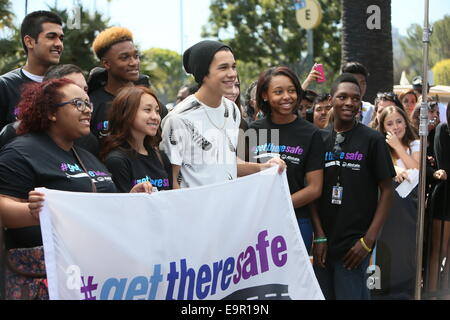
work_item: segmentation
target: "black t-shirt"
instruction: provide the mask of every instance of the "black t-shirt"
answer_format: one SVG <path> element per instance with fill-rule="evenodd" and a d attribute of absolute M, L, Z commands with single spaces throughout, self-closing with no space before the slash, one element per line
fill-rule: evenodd
<path fill-rule="evenodd" d="M 448 176 L 450 176 L 450 128 L 448 123 L 440 123 L 435 130 L 436 131 L 434 143 L 434 148 L 436 159 L 437 165 L 437 169 L 441 169 L 445 170 Z M 435 217 L 443 220 L 450 221 L 450 198 L 448 192 L 450 192 L 450 177 L 445 181 L 440 181 L 440 190 L 437 190 L 436 196 L 433 200 L 434 204 L 434 212 L 436 213 Z"/>
<path fill-rule="evenodd" d="M 25 83 L 33 82 L 34 81 L 25 76 L 21 69 L 16 69 L 0 76 L 0 130 L 7 124 L 15 121 L 15 109 L 19 100 L 22 88 Z"/>
<path fill-rule="evenodd" d="M 99 145 L 98 140 L 91 132 L 88 135 L 75 140 L 74 144 L 92 153 L 93 155 L 98 156 L 99 149 Z M 5 145 L 10 142 L 17 137 L 16 130 L 20 122 L 16 121 L 17 122 L 10 123 L 3 128 L 0 132 L 0 149 Z"/>
<path fill-rule="evenodd" d="M 323 169 L 324 163 L 323 159 L 324 149 L 320 132 L 315 126 L 303 119 L 299 118 L 292 122 L 287 124 L 274 124 L 268 117 L 254 122 L 250 125 L 250 129 L 256 129 L 257 145 L 252 145 L 250 137 L 250 161 L 267 162 L 273 154 L 279 154 L 281 159 L 285 160 L 287 167 L 287 178 L 291 194 L 303 189 L 306 185 L 305 174 L 312 171 Z M 295 208 L 297 218 L 307 218 L 311 216 L 307 205 L 299 208 Z M 279 141 L 276 141 L 277 137 L 277 133 L 279 133 Z M 266 133 L 261 129 L 267 129 Z"/>
<path fill-rule="evenodd" d="M 345 141 L 341 143 L 342 151 L 338 156 L 333 154 L 336 132 L 332 130 L 322 130 L 324 139 L 325 153 L 324 185 L 319 208 L 319 214 L 323 229 L 328 239 L 328 258 L 335 260 L 341 259 L 355 243 L 359 239 L 365 235 L 373 219 L 378 203 L 378 183 L 385 179 L 394 177 L 395 173 L 388 147 L 382 134 L 358 122 L 353 129 L 344 133 Z M 342 204 L 331 204 L 333 187 L 337 184 L 338 174 L 340 178 L 340 184 L 343 189 Z"/>
<path fill-rule="evenodd" d="M 109 171 L 112 173 L 115 184 L 119 192 L 129 192 L 132 188 L 135 185 L 142 182 L 149 182 L 160 191 L 172 189 L 172 171 L 170 162 L 167 156 L 163 152 L 159 152 L 164 163 L 162 163 L 153 148 L 148 150 L 148 156 L 118 148 L 109 153 L 106 158 L 105 164 Z"/>
<path fill-rule="evenodd" d="M 11 141 L 16 137 L 17 137 L 16 130 L 18 126 L 19 122 L 16 121 L 8 124 L 5 126 L 3 128 L 0 132 L 0 149 Z"/>
<path fill-rule="evenodd" d="M 75 146 L 75 150 L 84 164 L 88 172 L 84 172 L 72 151 L 66 151 L 62 149 L 46 134 L 28 134 L 16 138 L 2 149 L 0 153 L 0 194 L 21 199 L 28 199 L 28 192 L 39 187 L 65 191 L 82 192 L 92 192 L 92 185 L 91 181 L 95 183 L 98 192 L 112 192 L 116 191 L 111 175 L 102 163 L 90 153 L 83 149 Z M 42 244 L 40 228 L 35 227 L 8 229 L 6 233 L 7 247 L 30 247 Z"/>
<path fill-rule="evenodd" d="M 90 95 L 90 99 L 94 106 L 94 108 L 91 119 L 91 131 L 95 137 L 100 138 L 105 135 L 108 127 L 108 111 L 111 104 L 115 96 L 111 94 L 104 90 L 104 87 L 101 87 L 94 91 Z"/>

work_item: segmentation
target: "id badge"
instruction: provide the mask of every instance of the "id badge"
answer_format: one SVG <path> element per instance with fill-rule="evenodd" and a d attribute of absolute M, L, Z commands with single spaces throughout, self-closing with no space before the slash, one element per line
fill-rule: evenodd
<path fill-rule="evenodd" d="M 343 187 L 342 187 L 338 185 L 337 186 L 333 186 L 332 193 L 332 198 L 331 203 L 334 204 L 340 205 L 342 202 L 343 191 Z"/>

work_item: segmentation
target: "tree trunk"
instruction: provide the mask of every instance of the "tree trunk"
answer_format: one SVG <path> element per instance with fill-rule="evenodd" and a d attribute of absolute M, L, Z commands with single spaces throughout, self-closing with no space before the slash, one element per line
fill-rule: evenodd
<path fill-rule="evenodd" d="M 376 96 L 377 92 L 389 91 L 393 91 L 393 54 L 391 24 L 391 0 L 342 0 L 342 23 L 343 27 L 342 44 L 342 63 L 352 61 L 356 61 L 361 63 L 369 70 L 368 85 L 364 100 L 373 103 Z M 368 24 L 378 18 L 381 22 L 378 28 L 370 29 Z M 367 9 L 373 5 L 377 6 L 380 10 L 376 12 L 371 11 L 367 14 Z"/>

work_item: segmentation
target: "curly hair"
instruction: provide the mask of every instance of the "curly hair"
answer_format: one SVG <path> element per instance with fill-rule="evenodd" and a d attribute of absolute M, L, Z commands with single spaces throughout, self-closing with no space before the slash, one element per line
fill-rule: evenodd
<path fill-rule="evenodd" d="M 99 34 L 95 39 L 92 45 L 92 48 L 98 58 L 99 59 L 103 59 L 102 58 L 113 45 L 125 41 L 133 41 L 133 35 L 131 31 L 125 28 L 119 27 L 112 27 L 106 29 Z"/>
<path fill-rule="evenodd" d="M 73 81 L 65 78 L 59 79 L 52 79 L 39 83 L 30 83 L 25 85 L 19 102 L 17 108 L 18 112 L 17 116 L 20 123 L 16 134 L 21 135 L 32 132 L 44 132 L 49 129 L 51 122 L 49 119 L 49 115 L 55 113 L 57 109 L 56 104 L 61 102 L 64 96 L 61 90 L 62 87 L 74 83 Z"/>
<path fill-rule="evenodd" d="M 99 156 L 101 160 L 105 160 L 106 156 L 113 150 L 117 148 L 121 148 L 128 153 L 132 155 L 136 153 L 131 147 L 134 139 L 132 135 L 131 130 L 133 123 L 139 108 L 142 95 L 147 94 L 152 96 L 156 101 L 159 107 L 159 114 L 161 117 L 162 106 L 154 92 L 150 89 L 143 86 L 130 86 L 121 89 L 113 101 L 108 114 L 108 131 L 109 135 L 104 138 Z M 144 146 L 148 150 L 154 147 L 156 151 L 161 139 L 161 128 L 159 128 L 155 136 L 146 136 L 144 140 Z"/>

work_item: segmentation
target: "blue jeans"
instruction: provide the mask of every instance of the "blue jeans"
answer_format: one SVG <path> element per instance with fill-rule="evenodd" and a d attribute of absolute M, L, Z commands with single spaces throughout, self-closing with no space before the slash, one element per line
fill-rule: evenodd
<path fill-rule="evenodd" d="M 312 225 L 311 220 L 310 218 L 297 218 L 298 223 L 303 240 L 308 253 L 309 255 L 311 252 L 313 237 L 313 229 Z"/>
<path fill-rule="evenodd" d="M 367 285 L 367 281 L 369 274 L 366 273 L 370 260 L 370 254 L 361 263 L 358 267 L 352 270 L 347 270 L 343 265 L 343 261 L 326 261 L 326 268 L 322 268 L 315 265 L 314 270 L 318 281 L 324 295 L 327 300 L 370 300 L 369 290 Z"/>

